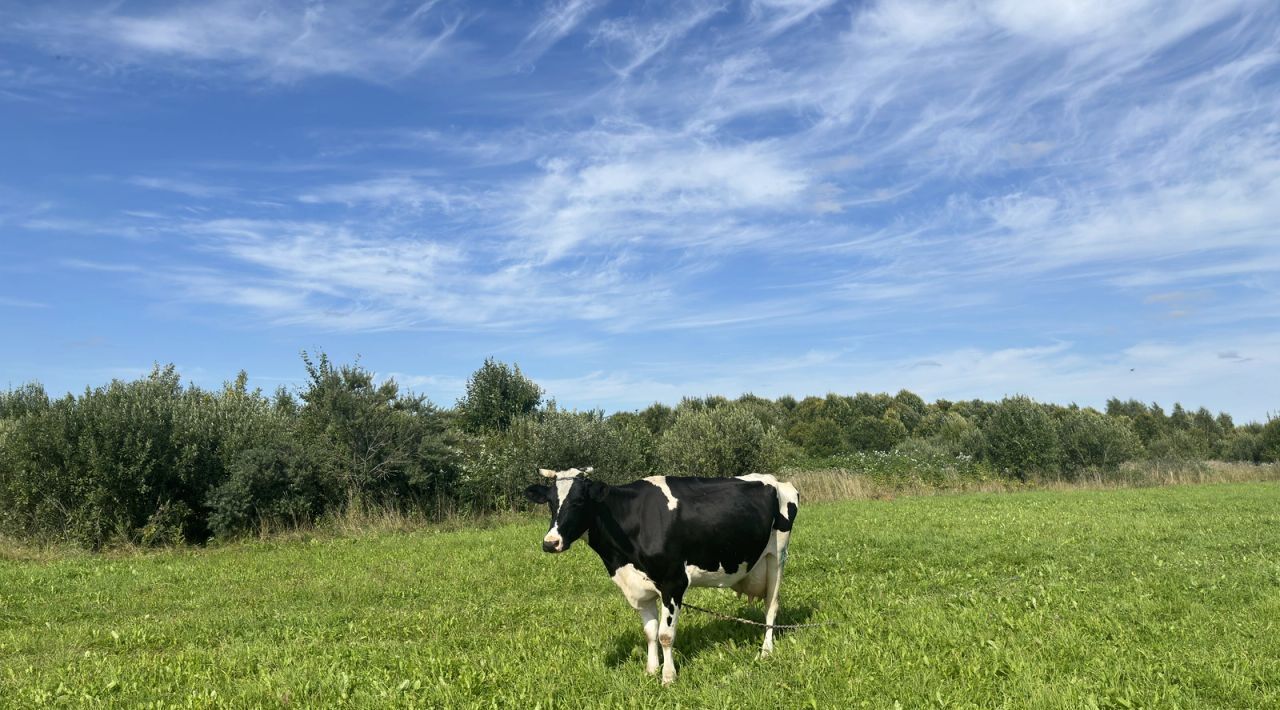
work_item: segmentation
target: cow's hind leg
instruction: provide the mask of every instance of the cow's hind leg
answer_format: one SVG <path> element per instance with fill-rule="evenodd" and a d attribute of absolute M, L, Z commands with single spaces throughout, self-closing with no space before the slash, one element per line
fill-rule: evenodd
<path fill-rule="evenodd" d="M 655 674 L 659 669 L 659 647 L 660 599 L 649 599 L 641 602 L 637 609 L 642 619 L 644 632 L 647 644 L 647 652 L 646 673 Z"/>
<path fill-rule="evenodd" d="M 666 685 L 676 681 L 676 669 L 674 661 L 673 646 L 675 641 L 677 624 L 684 591 L 686 586 L 682 585 L 675 588 L 663 590 L 659 608 L 660 616 L 658 637 L 663 653 L 662 683 Z"/>
<path fill-rule="evenodd" d="M 773 650 L 773 628 L 779 607 L 779 595 L 783 566 L 778 555 L 768 554 L 763 562 L 767 565 L 767 585 L 765 601 L 766 609 L 766 624 L 768 624 L 761 652 L 761 657 L 767 657 Z"/>

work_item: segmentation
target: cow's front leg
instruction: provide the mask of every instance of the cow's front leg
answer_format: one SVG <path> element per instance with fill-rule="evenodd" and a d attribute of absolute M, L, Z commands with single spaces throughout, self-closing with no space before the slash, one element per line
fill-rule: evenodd
<path fill-rule="evenodd" d="M 644 632 L 647 643 L 647 654 L 646 673 L 651 674 L 657 673 L 659 669 L 659 653 L 660 599 L 644 600 L 637 608 L 642 619 Z"/>
<path fill-rule="evenodd" d="M 685 586 L 681 586 L 668 590 L 663 590 L 659 609 L 660 613 L 658 638 L 663 650 L 663 664 L 662 681 L 664 685 L 672 683 L 676 678 L 676 671 L 673 653 L 673 646 L 675 641 L 678 618 Z"/>

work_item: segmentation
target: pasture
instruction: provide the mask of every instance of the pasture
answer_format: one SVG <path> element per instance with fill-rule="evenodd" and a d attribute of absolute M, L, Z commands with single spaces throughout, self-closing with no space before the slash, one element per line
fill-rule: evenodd
<path fill-rule="evenodd" d="M 546 524 L 541 514 L 495 527 L 270 540 L 150 553 L 71 554 L 0 559 L 0 705 L 25 707 L 33 704 L 172 707 L 209 706 L 598 707 L 1263 707 L 1280 705 L 1280 484 L 1252 483 L 1099 491 L 1062 491 L 910 497 L 802 505 L 783 586 L 782 623 L 836 621 L 838 626 L 783 632 L 771 659 L 756 659 L 762 631 L 686 611 L 676 645 L 681 677 L 668 689 L 644 674 L 641 626 L 588 547 L 580 543 L 564 556 L 545 555 L 538 548 Z M 762 611 L 718 590 L 691 590 L 689 602 L 759 619 Z"/>

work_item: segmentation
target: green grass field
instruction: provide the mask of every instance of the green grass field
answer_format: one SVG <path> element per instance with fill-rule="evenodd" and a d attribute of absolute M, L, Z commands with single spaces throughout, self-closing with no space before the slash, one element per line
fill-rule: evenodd
<path fill-rule="evenodd" d="M 676 641 L 681 678 L 669 689 L 643 673 L 640 624 L 585 544 L 557 557 L 540 553 L 543 519 L 485 529 L 233 544 L 211 549 L 108 556 L 72 555 L 39 561 L 0 561 L 0 705 L 25 707 L 34 704 L 129 706 L 318 706 L 683 707 L 1280 707 L 1280 484 L 1232 484 L 1111 491 L 1070 491 L 918 497 L 810 505 L 801 508 L 783 590 L 782 622 L 838 621 L 838 626 L 783 633 L 772 658 L 757 660 L 761 630 L 686 612 Z M 692 590 L 689 601 L 760 619 L 760 610 L 718 590 Z"/>

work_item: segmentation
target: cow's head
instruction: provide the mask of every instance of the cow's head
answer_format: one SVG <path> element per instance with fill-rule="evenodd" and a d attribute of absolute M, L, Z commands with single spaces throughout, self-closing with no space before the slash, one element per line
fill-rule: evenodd
<path fill-rule="evenodd" d="M 572 468 L 564 471 L 554 471 L 546 469 L 538 469 L 541 475 L 551 480 L 546 484 L 534 484 L 525 489 L 524 494 L 531 502 L 548 504 L 551 514 L 550 528 L 543 540 L 543 551 L 552 553 L 563 552 L 589 529 L 594 513 L 593 503 L 602 499 L 608 488 L 606 484 L 591 480 L 586 475 L 592 471 L 590 467 L 583 470 Z"/>

